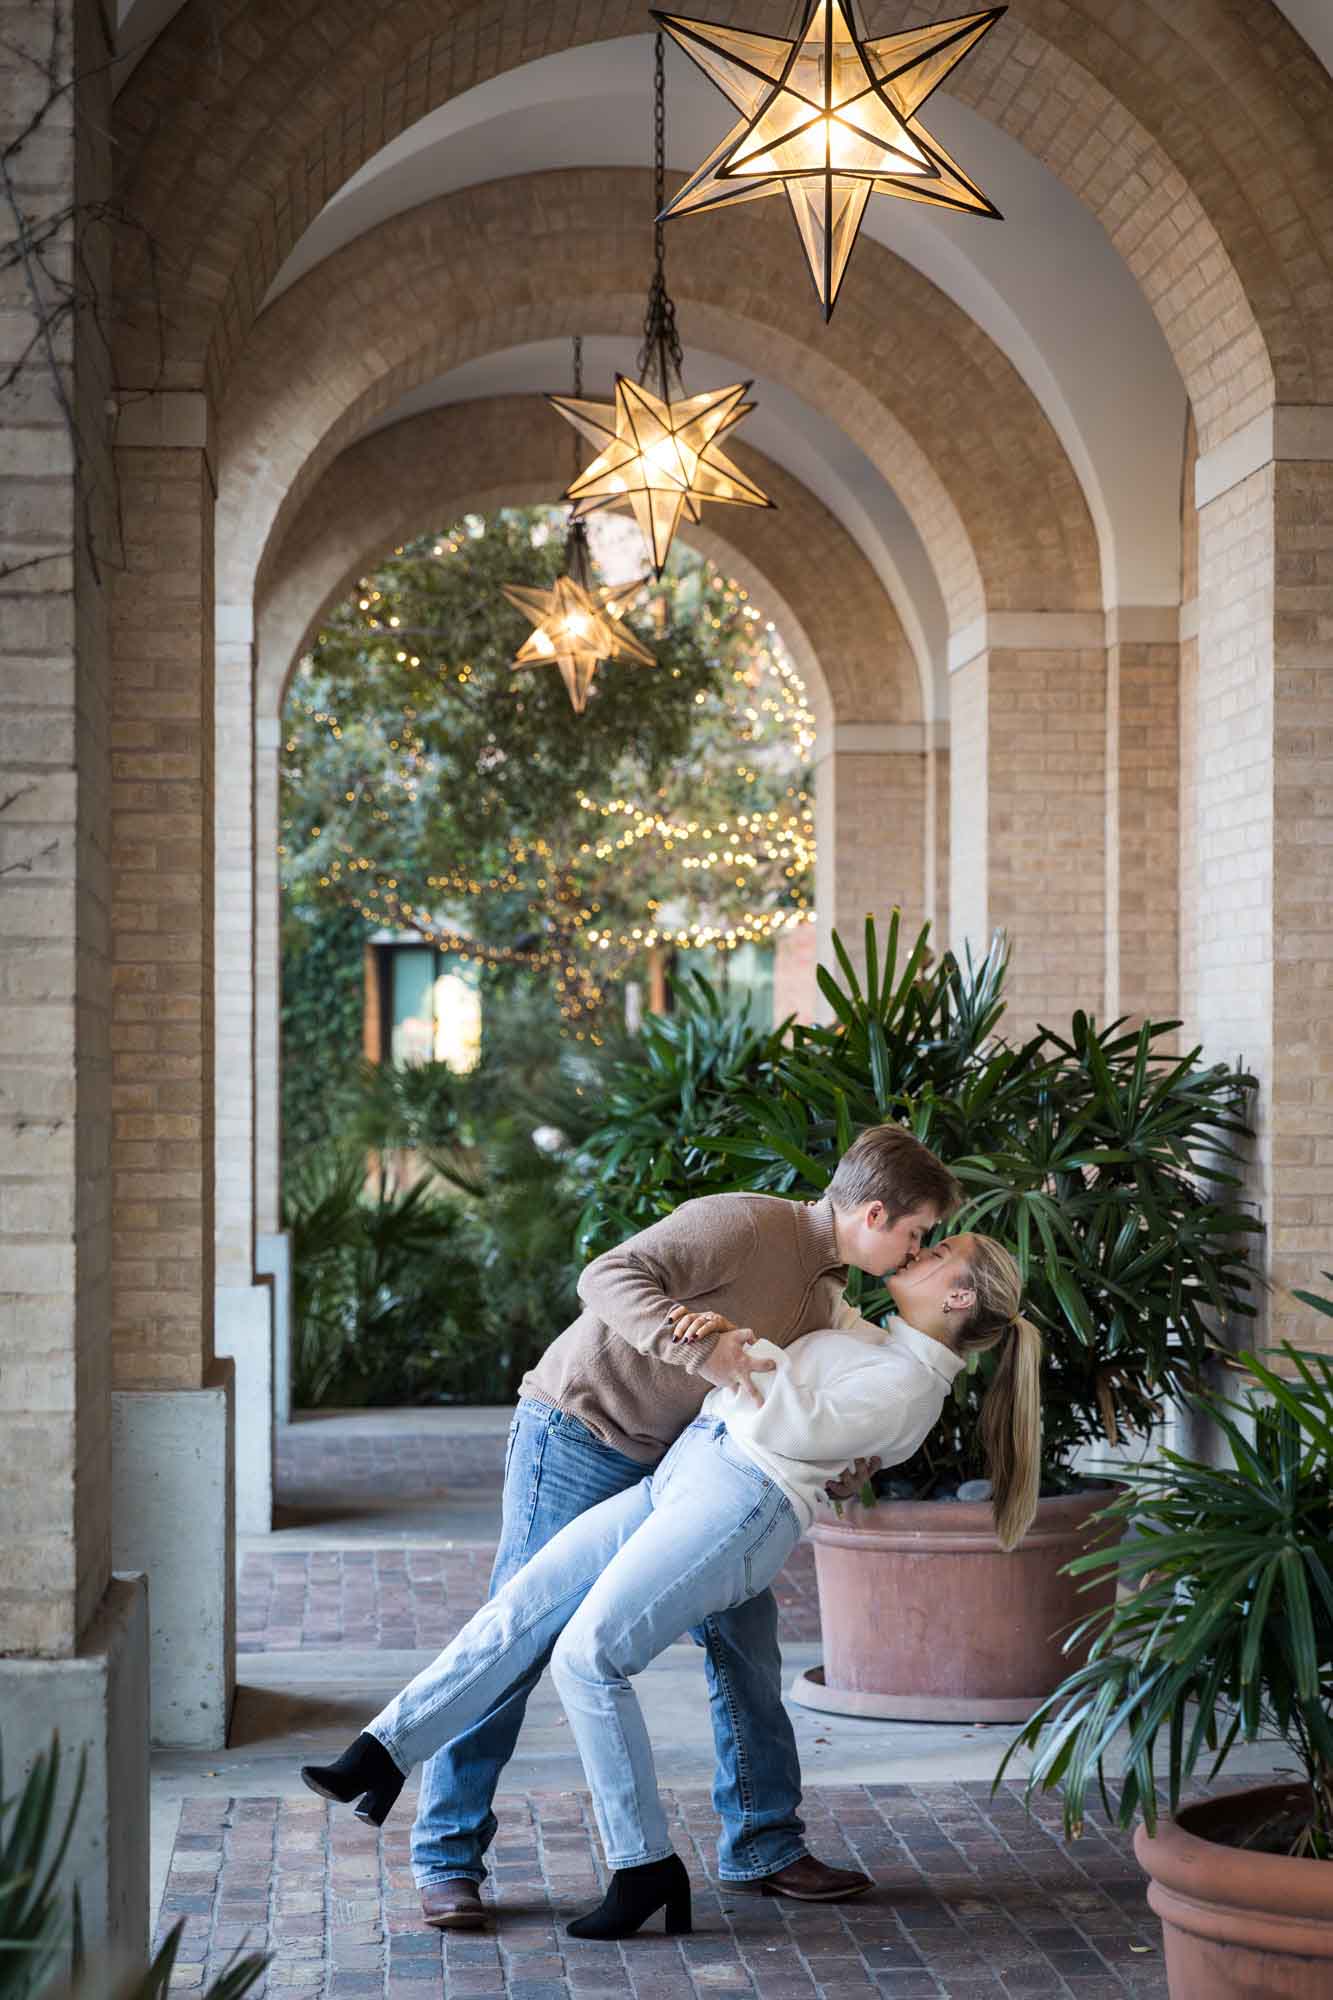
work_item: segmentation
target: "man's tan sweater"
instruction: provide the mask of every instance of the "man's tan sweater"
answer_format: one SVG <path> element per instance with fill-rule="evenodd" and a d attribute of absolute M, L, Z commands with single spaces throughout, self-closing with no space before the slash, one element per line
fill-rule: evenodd
<path fill-rule="evenodd" d="M 645 1465 L 654 1463 L 695 1416 L 712 1385 L 697 1372 L 716 1339 L 683 1347 L 673 1344 L 668 1311 L 676 1303 L 714 1311 L 784 1348 L 804 1332 L 838 1324 L 847 1271 L 838 1259 L 832 1206 L 826 1199 L 806 1204 L 755 1194 L 721 1194 L 688 1201 L 670 1215 L 587 1265 L 577 1287 L 586 1310 L 547 1350 L 523 1380 L 519 1393 L 577 1417 L 610 1447 Z"/>

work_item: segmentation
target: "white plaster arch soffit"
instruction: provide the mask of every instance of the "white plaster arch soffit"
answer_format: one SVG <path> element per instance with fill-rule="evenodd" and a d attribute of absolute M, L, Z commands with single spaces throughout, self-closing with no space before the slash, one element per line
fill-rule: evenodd
<path fill-rule="evenodd" d="M 353 582 L 424 524 L 405 520 L 399 528 L 375 537 L 357 562 L 338 569 L 335 582 L 320 594 L 322 566 L 313 565 L 309 578 L 298 571 L 289 578 L 278 573 L 271 593 L 258 603 L 256 619 L 256 725 L 280 719 L 293 674 L 328 608 L 347 595 Z M 733 576 L 772 619 L 816 709 L 817 727 L 825 727 L 820 718 L 830 707 L 823 671 L 810 638 L 771 578 L 701 522 L 691 526 L 681 538 L 686 545 Z M 478 487 L 450 496 L 449 513 L 488 513 L 505 506 L 516 507 L 548 503 L 553 497 L 549 482 L 507 481 L 501 488 Z M 320 598 L 313 613 L 308 607 Z"/>
<path fill-rule="evenodd" d="M 930 118 L 942 137 L 997 200 L 1007 221 L 990 225 L 887 199 L 871 201 L 863 230 L 920 270 L 988 333 L 1031 389 L 1059 437 L 1082 486 L 1098 534 L 1105 604 L 1170 605 L 1179 597 L 1179 491 L 1186 397 L 1163 334 L 1131 273 L 1082 203 L 1038 160 L 976 113 L 939 92 L 931 101 Z M 639 165 L 644 159 L 651 38 L 646 35 L 568 49 L 492 78 L 422 119 L 374 157 L 338 191 L 297 244 L 269 290 L 271 300 L 316 262 L 384 217 L 437 195 L 489 179 L 565 165 Z M 696 166 L 726 124 L 726 106 L 675 48 L 669 50 L 668 144 L 672 168 Z M 919 565 L 902 542 L 900 520 L 889 550 L 903 583 Z M 673 224 L 676 233 L 710 226 L 704 217 Z M 917 616 L 929 627 L 929 605 L 917 600 Z"/>
<path fill-rule="evenodd" d="M 496 272 L 512 274 L 490 289 L 509 296 L 508 308 L 492 297 L 471 321 L 434 320 L 427 300 L 469 258 L 468 230 L 489 246 L 492 214 L 502 183 L 483 183 L 387 218 L 372 234 L 332 252 L 292 292 L 279 295 L 255 324 L 239 364 L 221 424 L 218 574 L 219 602 L 240 605 L 250 600 L 266 547 L 275 549 L 305 491 L 335 455 L 373 425 L 405 413 L 404 397 L 437 375 L 483 361 L 494 349 L 497 330 L 557 339 L 601 325 L 625 341 L 637 333 L 642 313 L 637 238 L 649 233 L 635 221 L 627 240 L 624 216 L 637 211 L 648 175 L 625 168 L 623 188 L 608 175 L 600 205 L 587 210 L 586 238 L 554 265 L 570 283 L 532 290 L 514 276 L 522 262 L 515 241 L 495 242 Z M 860 350 L 832 338 L 828 345 L 787 334 L 780 314 L 761 311 L 770 375 L 794 391 L 797 384 L 849 430 L 874 440 L 886 497 L 888 474 L 904 483 L 956 605 L 975 604 L 960 624 L 984 608 L 984 588 L 966 526 L 938 471 L 874 387 L 873 369 L 849 373 L 845 362 Z M 1052 426 L 995 343 L 905 261 L 872 241 L 863 247 L 860 283 L 853 286 L 863 318 L 877 284 L 893 287 L 895 270 L 909 275 L 940 329 L 957 323 L 960 367 L 984 365 L 992 450 L 1006 449 L 995 427 L 996 367 L 1010 376 L 1015 424 L 1029 411 L 1038 460 L 1059 489 L 1063 464 L 1069 492 L 1082 492 Z M 1006 572 L 993 567 L 1006 538 L 1023 566 L 1036 562 L 1055 578 L 1066 533 L 1084 550 L 1070 608 L 1099 601 L 1095 531 L 1086 512 L 1080 529 L 1069 519 L 1053 544 L 1045 545 L 1036 522 L 1018 510 L 1005 514 L 997 485 L 986 512 L 992 573 L 1002 588 Z M 674 285 L 688 324 L 730 372 L 746 372 L 750 323 L 711 279 L 696 297 L 691 267 L 710 268 L 705 240 L 695 235 L 694 250 L 676 258 Z M 408 311 L 422 323 L 389 319 L 393 291 L 376 292 L 377 333 L 362 337 L 350 317 L 345 328 L 327 301 L 345 284 L 365 296 L 360 259 L 371 254 L 388 271 L 428 241 L 442 262 L 431 272 L 403 265 L 397 282 Z M 557 370 L 503 381 L 469 372 L 455 387 L 471 395 L 546 388 L 567 378 L 567 352 Z M 877 567 L 921 653 L 920 628 L 896 567 L 881 558 Z M 590 244 L 609 243 L 608 230 L 618 233 L 619 263 L 599 297 Z M 566 184 L 586 177 L 586 170 L 522 177 L 557 206 L 572 195 Z M 771 213 L 756 224 L 772 255 L 776 243 L 787 249 L 780 216 Z M 849 527 L 843 496 L 826 488 L 819 495 Z M 925 713 L 938 717 L 944 708 L 937 679 Z M 789 453 L 762 440 L 780 463 Z M 971 476 L 972 507 L 983 498 Z M 896 401 L 907 411 L 912 400 L 899 391 Z"/>

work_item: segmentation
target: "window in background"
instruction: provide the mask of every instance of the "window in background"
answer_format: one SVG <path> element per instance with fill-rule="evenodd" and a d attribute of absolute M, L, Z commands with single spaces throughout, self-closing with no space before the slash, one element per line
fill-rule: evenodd
<path fill-rule="evenodd" d="M 388 1058 L 396 1068 L 438 1060 L 460 1075 L 477 1068 L 481 1051 L 481 996 L 476 968 L 427 945 L 379 944 L 387 959 L 388 1015 Z"/>
<path fill-rule="evenodd" d="M 721 993 L 730 1009 L 738 1013 L 748 1004 L 751 1025 L 761 1030 L 770 1029 L 774 1024 L 774 951 L 772 946 L 747 943 L 728 951 L 701 949 L 682 955 L 688 966 L 702 972 Z"/>

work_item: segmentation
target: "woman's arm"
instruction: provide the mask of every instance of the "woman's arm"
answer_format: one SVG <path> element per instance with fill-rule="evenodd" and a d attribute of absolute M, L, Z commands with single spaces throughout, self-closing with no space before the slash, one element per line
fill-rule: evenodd
<path fill-rule="evenodd" d="M 909 1359 L 830 1333 L 815 1333 L 781 1355 L 761 1410 L 746 1413 L 744 1436 L 766 1449 L 799 1462 L 848 1462 L 873 1455 L 888 1465 L 909 1456 L 938 1415 L 940 1399 L 922 1380 L 922 1370 Z"/>

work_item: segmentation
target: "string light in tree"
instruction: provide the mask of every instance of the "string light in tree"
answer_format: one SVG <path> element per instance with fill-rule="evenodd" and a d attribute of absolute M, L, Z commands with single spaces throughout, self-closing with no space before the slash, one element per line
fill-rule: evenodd
<path fill-rule="evenodd" d="M 341 745 L 344 764 L 322 810 L 283 821 L 283 859 L 305 847 L 304 872 L 374 927 L 398 927 L 465 959 L 529 967 L 548 978 L 572 1030 L 600 1000 L 606 981 L 626 974 L 645 949 L 729 951 L 771 941 L 813 919 L 807 897 L 815 847 L 812 802 L 794 774 L 807 760 L 814 724 L 803 683 L 774 633 L 736 579 L 716 576 L 697 612 L 701 637 L 733 620 L 744 646 L 720 684 L 724 734 L 704 756 L 722 754 L 716 776 L 732 802 L 694 819 L 664 791 L 646 797 L 575 795 L 590 827 L 587 842 L 570 828 L 556 845 L 534 833 L 506 840 L 485 872 L 453 859 L 400 882 L 397 859 L 417 838 L 417 807 L 429 802 L 436 779 L 429 743 L 429 681 L 452 682 L 462 667 L 409 653 L 412 613 L 390 631 L 386 615 L 396 615 L 393 589 L 364 578 L 352 600 L 388 657 L 425 677 L 420 694 L 408 683 L 379 725 L 389 758 L 368 773 L 358 751 L 346 758 L 361 718 L 329 685 L 293 690 L 293 710 Z M 461 902 L 496 896 L 498 924 L 538 934 L 514 944 L 484 944 L 472 933 Z M 646 846 L 662 853 L 667 870 L 652 862 L 636 894 L 637 853 Z M 595 898 L 609 876 L 590 866 L 620 861 L 606 912 Z M 405 805 L 413 831 L 396 844 L 392 824 Z M 661 884 L 674 867 L 680 890 Z M 286 747 L 295 754 L 302 738 L 293 732 Z M 446 537 L 435 552 L 455 553 Z"/>
<path fill-rule="evenodd" d="M 579 516 L 628 503 L 647 543 L 654 572 L 660 578 L 680 521 L 699 522 L 706 501 L 766 508 L 774 505 L 722 450 L 720 441 L 755 407 L 747 399 L 749 381 L 685 398 L 682 378 L 683 352 L 676 326 L 675 307 L 666 289 L 664 233 L 661 214 L 665 198 L 665 97 L 662 30 L 657 31 L 655 50 L 655 265 L 638 364 L 639 382 L 617 374 L 612 405 L 552 395 L 549 402 L 598 447 L 598 456 L 565 492 Z"/>
<path fill-rule="evenodd" d="M 663 217 L 723 207 L 780 193 L 787 197 L 826 322 L 831 317 L 871 193 L 888 195 L 997 220 L 1000 212 L 915 116 L 929 96 L 1006 11 L 1003 5 L 871 40 L 857 34 L 852 0 L 806 0 L 802 20 L 790 41 L 653 9 L 661 26 L 743 115 L 668 205 L 658 204 Z"/>

